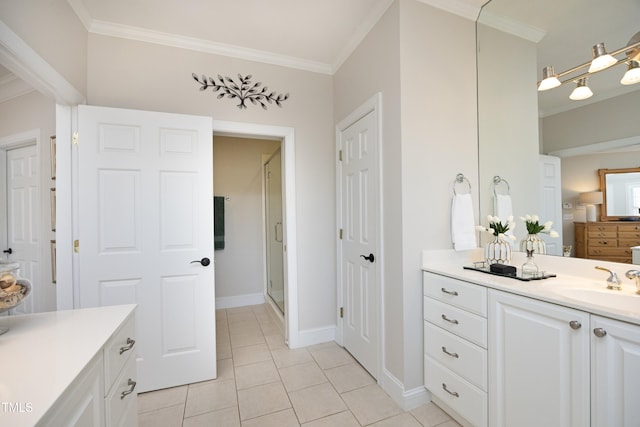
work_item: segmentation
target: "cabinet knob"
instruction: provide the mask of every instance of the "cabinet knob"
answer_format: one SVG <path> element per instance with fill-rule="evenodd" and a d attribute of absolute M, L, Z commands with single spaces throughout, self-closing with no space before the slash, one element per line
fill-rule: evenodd
<path fill-rule="evenodd" d="M 569 322 L 570 327 L 575 330 L 580 329 L 582 325 L 581 324 L 579 321 L 574 320 Z"/>
<path fill-rule="evenodd" d="M 595 328 L 593 331 L 594 335 L 601 338 L 605 336 L 607 333 L 605 332 L 607 331 L 602 328 Z"/>

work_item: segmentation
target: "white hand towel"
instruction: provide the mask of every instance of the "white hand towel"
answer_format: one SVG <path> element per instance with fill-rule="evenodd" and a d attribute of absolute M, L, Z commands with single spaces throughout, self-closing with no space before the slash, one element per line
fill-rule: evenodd
<path fill-rule="evenodd" d="M 495 215 L 503 221 L 505 221 L 509 216 L 513 216 L 512 200 L 510 194 L 497 194 L 494 200 L 494 209 Z"/>
<path fill-rule="evenodd" d="M 455 250 L 464 250 L 477 248 L 476 233 L 473 206 L 471 194 L 464 194 L 454 195 L 452 203 L 452 221 L 451 226 L 453 246 Z"/>

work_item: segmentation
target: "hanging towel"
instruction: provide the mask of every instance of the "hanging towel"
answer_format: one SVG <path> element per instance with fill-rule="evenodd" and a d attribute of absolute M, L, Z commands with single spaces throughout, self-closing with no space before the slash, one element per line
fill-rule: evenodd
<path fill-rule="evenodd" d="M 452 203 L 452 221 L 451 226 L 453 246 L 455 250 L 463 250 L 472 249 L 477 247 L 475 224 L 471 194 L 462 194 L 454 195 Z"/>
<path fill-rule="evenodd" d="M 507 219 L 509 216 L 513 216 L 512 200 L 510 194 L 496 194 L 494 201 L 494 208 L 495 216 L 499 217 L 503 221 Z"/>
<path fill-rule="evenodd" d="M 225 248 L 225 198 L 221 196 L 214 196 L 214 250 L 223 249 Z"/>

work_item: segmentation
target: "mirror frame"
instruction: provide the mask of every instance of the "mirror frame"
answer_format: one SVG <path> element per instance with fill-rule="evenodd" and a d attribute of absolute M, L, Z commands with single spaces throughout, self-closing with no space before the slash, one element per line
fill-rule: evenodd
<path fill-rule="evenodd" d="M 603 201 L 601 205 L 601 211 L 600 220 L 603 221 L 633 221 L 640 220 L 640 216 L 611 216 L 607 215 L 607 207 L 606 200 L 607 202 L 606 187 L 606 176 L 611 174 L 630 173 L 640 173 L 640 168 L 631 168 L 609 169 L 598 169 L 598 173 L 600 177 L 600 190 L 603 194 Z"/>

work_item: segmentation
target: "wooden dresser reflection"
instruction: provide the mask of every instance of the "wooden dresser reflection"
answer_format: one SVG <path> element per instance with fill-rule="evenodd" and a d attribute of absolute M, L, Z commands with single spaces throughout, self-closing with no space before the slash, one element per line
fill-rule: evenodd
<path fill-rule="evenodd" d="M 636 222 L 618 221 L 610 221 L 606 222 L 574 222 L 575 232 L 575 255 L 579 258 L 597 259 L 607 261 L 630 263 L 632 262 L 632 252 L 631 247 L 640 245 L 640 223 Z"/>

